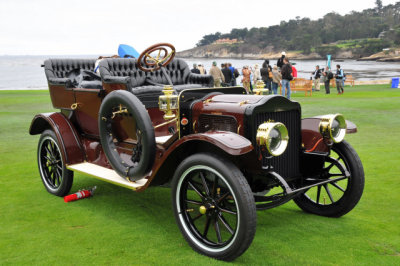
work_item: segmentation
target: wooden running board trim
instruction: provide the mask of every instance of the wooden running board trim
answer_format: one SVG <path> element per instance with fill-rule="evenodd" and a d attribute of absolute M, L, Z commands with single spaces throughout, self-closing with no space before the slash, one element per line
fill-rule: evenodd
<path fill-rule="evenodd" d="M 129 181 L 117 174 L 116 171 L 98 165 L 91 163 L 86 162 L 82 163 L 70 165 L 67 165 L 67 169 L 77 172 L 82 173 L 107 182 L 127 188 L 135 190 L 143 186 L 147 183 L 148 179 L 141 179 L 135 182 Z"/>

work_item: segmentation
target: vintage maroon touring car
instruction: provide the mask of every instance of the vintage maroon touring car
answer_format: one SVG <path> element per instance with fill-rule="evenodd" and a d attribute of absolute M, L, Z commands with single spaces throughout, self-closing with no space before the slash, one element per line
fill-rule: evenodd
<path fill-rule="evenodd" d="M 177 223 L 183 235 L 192 248 L 198 252 L 222 260 L 232 260 L 241 255 L 251 244 L 256 230 L 256 210 L 263 210 L 275 207 L 292 200 L 305 212 L 332 217 L 339 217 L 353 209 L 362 195 L 364 184 L 364 174 L 362 164 L 356 152 L 344 139 L 346 133 L 357 132 L 356 126 L 339 114 L 326 115 L 301 119 L 301 104 L 276 95 L 248 95 L 242 86 L 214 88 L 212 76 L 191 73 L 187 64 L 183 60 L 174 58 L 175 50 L 172 45 L 165 43 L 151 46 L 142 53 L 139 58 L 105 58 L 99 64 L 99 75 L 94 73 L 95 60 L 83 59 L 47 59 L 44 64 L 52 103 L 60 112 L 38 114 L 34 117 L 30 129 L 30 135 L 41 134 L 37 151 L 39 172 L 45 188 L 51 193 L 58 196 L 66 195 L 71 188 L 74 171 L 85 173 L 103 180 L 141 192 L 150 186 L 167 185 L 172 188 L 173 209 Z"/>

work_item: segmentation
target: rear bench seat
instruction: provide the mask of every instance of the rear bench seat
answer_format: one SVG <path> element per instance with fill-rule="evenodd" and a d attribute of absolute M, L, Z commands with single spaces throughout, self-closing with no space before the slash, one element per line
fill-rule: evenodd
<path fill-rule="evenodd" d="M 163 86 L 169 84 L 161 69 L 153 72 L 145 72 L 137 68 L 136 59 L 114 58 L 108 58 L 102 60 L 99 65 L 100 75 L 104 83 L 117 84 L 123 84 L 144 103 L 147 108 L 157 107 L 158 103 L 158 98 L 162 93 Z M 179 92 L 185 89 L 211 87 L 213 87 L 213 79 L 211 75 L 192 74 L 186 62 L 181 59 L 174 59 L 166 68 L 172 80 L 174 89 Z"/>
<path fill-rule="evenodd" d="M 45 72 L 49 85 L 61 85 L 70 88 L 102 89 L 102 83 L 100 77 L 93 72 L 96 59 L 47 59 L 44 63 Z"/>

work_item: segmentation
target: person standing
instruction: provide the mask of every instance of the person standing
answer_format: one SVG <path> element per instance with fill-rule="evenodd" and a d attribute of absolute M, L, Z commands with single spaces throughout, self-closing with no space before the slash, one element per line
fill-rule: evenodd
<path fill-rule="evenodd" d="M 237 86 L 237 79 L 240 75 L 240 74 L 237 68 L 234 68 L 234 74 L 233 72 L 234 77 L 233 80 L 233 84 L 231 85 L 236 86 Z"/>
<path fill-rule="evenodd" d="M 262 68 L 260 70 L 261 79 L 262 79 L 265 85 L 265 88 L 268 88 L 270 91 L 271 94 L 271 81 L 272 81 L 270 77 L 269 62 L 269 61 L 267 58 L 263 63 Z"/>
<path fill-rule="evenodd" d="M 236 79 L 239 75 L 239 73 L 237 69 L 233 67 L 231 63 L 227 63 L 229 69 L 231 70 L 232 74 L 231 86 L 236 86 L 237 84 Z"/>
<path fill-rule="evenodd" d="M 313 72 L 312 73 L 314 81 L 313 84 L 314 82 L 314 87 L 315 91 L 320 91 L 320 84 L 321 70 L 319 69 L 319 65 L 317 65 L 315 71 Z"/>
<path fill-rule="evenodd" d="M 272 76 L 273 74 L 272 81 L 272 90 L 273 94 L 277 94 L 277 89 L 279 84 L 281 83 L 282 77 L 281 72 L 280 74 L 276 65 L 275 64 L 272 70 Z"/>
<path fill-rule="evenodd" d="M 207 74 L 207 72 L 204 67 L 202 63 L 199 63 L 198 66 L 198 68 L 200 72 L 200 74 Z"/>
<path fill-rule="evenodd" d="M 298 77 L 297 72 L 297 70 L 294 65 L 297 63 L 291 63 L 292 69 L 292 73 L 293 79 L 296 79 Z"/>
<path fill-rule="evenodd" d="M 322 74 L 324 78 L 324 83 L 326 94 L 330 94 L 330 81 L 333 77 L 333 75 L 328 66 L 325 69 L 325 70 Z"/>
<path fill-rule="evenodd" d="M 261 76 L 259 66 L 258 64 L 255 64 L 253 72 L 253 82 L 254 86 L 257 82 L 257 81 L 261 79 Z"/>
<path fill-rule="evenodd" d="M 286 55 L 285 51 L 282 51 L 281 56 L 277 61 L 277 66 L 280 70 L 281 69 L 284 63 L 284 59 L 286 56 Z"/>
<path fill-rule="evenodd" d="M 217 64 L 215 60 L 212 64 L 212 66 L 209 72 L 211 73 L 209 74 L 213 77 L 214 81 L 214 87 L 221 87 L 221 82 L 225 82 L 223 73 L 222 72 L 217 66 Z"/>
<path fill-rule="evenodd" d="M 200 74 L 200 70 L 198 68 L 196 63 L 193 64 L 193 69 L 191 69 L 191 72 L 196 74 Z"/>
<path fill-rule="evenodd" d="M 246 90 L 249 95 L 250 92 L 250 78 L 251 72 L 248 68 L 248 66 L 244 66 L 242 70 L 243 78 L 242 80 L 243 86 Z"/>
<path fill-rule="evenodd" d="M 225 86 L 230 86 L 232 82 L 233 75 L 231 70 L 229 69 L 228 64 L 227 62 L 225 65 L 224 63 L 224 68 L 221 69 L 223 70 L 221 70 L 224 76 L 225 82 Z"/>
<path fill-rule="evenodd" d="M 290 99 L 291 93 L 290 86 L 290 82 L 293 78 L 292 74 L 292 70 L 291 66 L 287 57 L 286 56 L 283 60 L 283 64 L 284 63 L 281 69 L 282 79 L 282 96 L 285 96 L 285 89 L 287 89 L 287 98 Z"/>
<path fill-rule="evenodd" d="M 337 90 L 339 95 L 344 93 L 343 84 L 343 70 L 342 70 L 340 65 L 337 65 L 336 68 L 336 74 L 335 76 L 336 80 L 336 84 Z"/>

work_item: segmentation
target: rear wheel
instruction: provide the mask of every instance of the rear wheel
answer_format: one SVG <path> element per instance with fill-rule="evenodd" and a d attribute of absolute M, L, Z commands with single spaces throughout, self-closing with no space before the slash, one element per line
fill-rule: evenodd
<path fill-rule="evenodd" d="M 241 255 L 249 246 L 253 240 L 256 229 L 256 212 L 254 200 L 251 190 L 246 180 L 238 168 L 230 162 L 210 154 L 197 154 L 191 156 L 183 161 L 176 170 L 172 184 L 172 191 L 173 205 L 176 221 L 183 235 L 192 248 L 199 253 L 218 259 L 229 261 Z"/>
<path fill-rule="evenodd" d="M 326 184 L 311 188 L 293 200 L 304 211 L 319 215 L 331 217 L 339 217 L 349 212 L 356 206 L 362 195 L 364 187 L 364 172 L 362 164 L 359 157 L 356 152 L 348 142 L 345 141 L 332 145 L 331 154 L 326 157 L 324 169 L 322 171 L 321 175 L 324 179 L 333 179 L 348 176 L 346 178 L 336 182 Z"/>
<path fill-rule="evenodd" d="M 39 140 L 38 149 L 38 153 L 37 157 L 39 170 L 40 175 L 43 183 L 48 192 L 57 196 L 64 196 L 69 193 L 73 182 L 73 172 L 67 169 L 64 164 L 59 144 L 57 138 L 55 134 L 52 130 L 45 130 L 42 134 Z"/>

